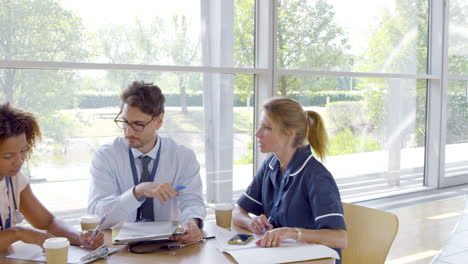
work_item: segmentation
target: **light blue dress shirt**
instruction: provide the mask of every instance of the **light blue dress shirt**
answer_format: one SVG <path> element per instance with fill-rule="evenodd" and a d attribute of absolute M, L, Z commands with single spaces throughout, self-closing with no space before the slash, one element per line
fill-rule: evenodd
<path fill-rule="evenodd" d="M 152 150 L 145 154 L 136 149 L 132 149 L 137 169 L 138 179 L 140 179 L 142 167 L 141 161 L 138 157 L 142 155 L 146 155 L 152 158 L 148 168 L 151 172 L 158 149 L 162 146 L 159 163 L 154 182 L 169 182 L 174 188 L 178 186 L 186 186 L 179 195 L 167 201 L 162 205 L 157 198 L 153 198 L 154 213 L 155 221 L 178 221 L 182 223 L 189 219 L 194 218 L 204 219 L 206 212 L 202 194 L 202 182 L 199 173 L 200 166 L 193 151 L 177 143 L 170 138 L 158 137 L 157 143 Z M 90 169 L 92 177 L 88 205 L 88 212 L 102 216 L 108 213 L 103 229 L 108 228 L 122 222 L 132 222 L 136 221 L 137 210 L 145 199 L 137 200 L 133 194 L 134 182 L 128 154 L 129 147 L 124 137 L 118 137 L 111 144 L 107 144 L 98 149 L 94 155 Z"/>

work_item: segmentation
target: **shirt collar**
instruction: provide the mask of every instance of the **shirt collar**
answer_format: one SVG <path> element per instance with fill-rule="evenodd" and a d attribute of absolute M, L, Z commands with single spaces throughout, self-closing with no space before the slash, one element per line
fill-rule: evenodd
<path fill-rule="evenodd" d="M 291 172 L 288 176 L 294 176 L 298 174 L 304 167 L 307 162 L 313 157 L 310 144 L 302 147 L 300 147 L 297 149 L 291 160 L 290 164 L 289 164 L 287 169 Z M 276 170 L 280 169 L 280 163 L 276 155 L 273 155 L 273 156 L 269 164 L 269 168 L 272 170 Z"/>
<path fill-rule="evenodd" d="M 135 148 L 131 148 L 132 153 L 135 158 L 136 159 L 140 157 L 141 156 L 148 156 L 152 158 L 152 159 L 156 159 L 157 150 L 158 150 L 161 144 L 161 138 L 158 136 L 156 145 L 147 153 L 143 153 L 137 149 Z"/>

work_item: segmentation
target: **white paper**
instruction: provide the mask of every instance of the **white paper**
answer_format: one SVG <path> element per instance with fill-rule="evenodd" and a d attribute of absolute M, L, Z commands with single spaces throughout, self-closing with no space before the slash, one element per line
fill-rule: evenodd
<path fill-rule="evenodd" d="M 34 244 L 30 244 L 19 241 L 12 245 L 14 253 L 6 256 L 7 258 L 27 260 L 34 261 L 46 262 L 46 256 L 43 252 L 42 248 Z M 68 253 L 68 263 L 81 263 L 80 259 L 84 256 L 90 253 L 92 251 L 75 246 L 70 246 Z M 112 252 L 118 249 L 111 249 Z"/>
<path fill-rule="evenodd" d="M 159 222 L 132 222 L 124 223 L 121 228 L 118 236 L 114 240 L 115 242 L 120 243 L 127 243 L 137 241 L 148 240 L 162 238 L 166 238 L 170 237 L 176 228 L 172 223 L 168 221 L 161 221 Z"/>
<path fill-rule="evenodd" d="M 263 237 L 260 235 L 255 235 L 255 239 L 245 245 L 231 245 L 226 242 L 237 233 L 228 231 L 219 227 L 215 227 L 215 234 L 217 243 L 220 250 L 229 254 L 240 264 L 245 264 L 252 263 L 252 256 L 255 256 L 255 263 L 258 264 L 282 263 L 308 260 L 326 258 L 332 258 L 339 259 L 340 257 L 336 251 L 326 246 L 322 245 L 302 243 L 295 242 L 294 240 L 283 241 L 279 247 L 271 248 L 264 248 L 256 245 L 255 242 Z"/>
<path fill-rule="evenodd" d="M 323 245 L 299 243 L 285 243 L 285 244 L 275 248 L 264 248 L 260 247 L 247 249 L 224 251 L 229 254 L 240 264 L 252 263 L 252 256 L 255 256 L 255 263 L 258 264 L 284 263 L 289 262 L 303 261 L 315 259 L 328 258 L 332 258 L 339 259 L 339 255 L 335 250 Z"/>

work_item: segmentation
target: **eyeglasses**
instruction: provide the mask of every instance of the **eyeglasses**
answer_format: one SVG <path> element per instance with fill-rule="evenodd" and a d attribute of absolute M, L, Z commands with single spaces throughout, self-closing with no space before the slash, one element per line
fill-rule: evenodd
<path fill-rule="evenodd" d="M 157 116 L 153 116 L 153 117 L 151 120 L 144 124 L 137 123 L 131 122 L 126 121 L 128 120 L 122 119 L 118 119 L 119 114 L 114 120 L 114 121 L 118 127 L 122 129 L 126 129 L 130 126 L 133 130 L 138 132 L 142 132 L 148 124 L 152 122 Z"/>

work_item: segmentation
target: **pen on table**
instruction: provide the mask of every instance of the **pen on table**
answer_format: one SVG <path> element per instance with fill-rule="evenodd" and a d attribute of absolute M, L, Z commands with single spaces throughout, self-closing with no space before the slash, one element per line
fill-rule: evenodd
<path fill-rule="evenodd" d="M 179 191 L 186 188 L 187 187 L 182 185 L 177 187 L 176 186 L 175 191 Z"/>

